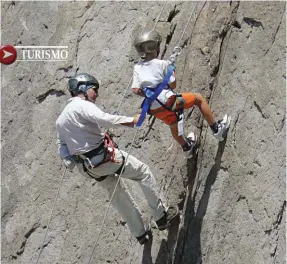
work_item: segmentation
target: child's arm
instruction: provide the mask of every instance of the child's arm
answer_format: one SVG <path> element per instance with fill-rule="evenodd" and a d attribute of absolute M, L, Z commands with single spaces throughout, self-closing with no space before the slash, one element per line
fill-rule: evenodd
<path fill-rule="evenodd" d="M 168 85 L 173 91 L 176 87 L 176 83 L 175 72 L 174 70 L 170 79 L 170 81 L 173 80 L 173 81 L 168 83 Z"/>
<path fill-rule="evenodd" d="M 143 92 L 140 88 L 132 88 L 133 93 L 140 96 L 144 97 L 145 96 Z"/>

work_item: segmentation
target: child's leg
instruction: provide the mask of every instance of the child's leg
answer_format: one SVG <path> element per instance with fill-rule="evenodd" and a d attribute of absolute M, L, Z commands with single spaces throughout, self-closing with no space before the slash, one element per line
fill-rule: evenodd
<path fill-rule="evenodd" d="M 178 123 L 174 123 L 176 124 L 173 124 L 169 126 L 173 137 L 180 145 L 182 147 L 184 146 L 186 142 L 183 136 L 178 136 Z"/>
<path fill-rule="evenodd" d="M 217 123 L 207 102 L 200 93 L 182 93 L 182 97 L 184 101 L 184 109 L 187 109 L 192 107 L 195 105 L 198 107 L 204 119 L 206 120 L 214 134 L 218 132 L 218 128 Z"/>
<path fill-rule="evenodd" d="M 196 100 L 195 101 L 195 105 L 197 105 L 200 111 L 204 118 L 211 127 L 215 122 L 216 122 L 213 115 L 211 110 L 207 102 L 202 96 L 201 94 L 197 93 L 195 93 Z"/>
<path fill-rule="evenodd" d="M 197 93 L 182 93 L 182 97 L 184 101 L 184 109 L 187 109 L 195 105 L 198 107 L 202 115 L 209 125 L 212 131 L 214 136 L 220 140 L 224 140 L 223 139 L 222 135 L 226 132 L 229 126 L 230 122 L 230 117 L 227 115 L 224 116 L 223 120 L 216 122 L 211 110 L 208 104 L 201 94 Z"/>
<path fill-rule="evenodd" d="M 183 107 L 186 109 L 193 107 L 195 105 L 198 107 L 205 120 L 207 121 L 210 126 L 214 124 L 215 122 L 213 115 L 209 106 L 205 99 L 203 98 L 201 94 L 197 93 L 181 93 L 184 103 Z"/>

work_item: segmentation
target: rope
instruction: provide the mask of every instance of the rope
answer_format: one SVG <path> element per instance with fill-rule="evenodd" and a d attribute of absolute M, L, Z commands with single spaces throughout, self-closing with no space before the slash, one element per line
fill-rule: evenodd
<path fill-rule="evenodd" d="M 90 264 L 92 259 L 92 257 L 96 247 L 105 223 L 106 218 L 110 207 L 110 205 L 114 196 L 116 189 L 120 180 L 126 164 L 132 148 L 134 142 L 139 130 L 137 129 L 135 133 L 131 142 L 131 145 L 129 149 L 127 157 L 125 159 L 124 166 L 123 166 L 121 171 L 118 177 L 118 179 L 113 192 L 112 194 L 107 208 L 101 225 L 100 230 L 93 248 L 88 264 Z"/>
<path fill-rule="evenodd" d="M 116 114 L 120 115 L 119 114 L 119 110 L 124 100 L 127 93 L 129 87 L 132 81 L 133 77 L 131 77 L 126 89 L 125 90 L 124 95 L 123 95 L 121 100 L 116 111 Z"/>
<path fill-rule="evenodd" d="M 188 25 L 189 25 L 191 19 L 195 9 L 198 3 L 197 1 L 191 12 L 187 23 L 181 36 L 178 42 L 177 46 L 179 46 L 182 39 L 184 35 Z"/>
<path fill-rule="evenodd" d="M 190 11 L 190 15 L 187 23 L 186 24 L 182 34 L 179 40 L 177 45 L 175 46 L 171 56 L 170 55 L 169 61 L 173 64 L 174 64 L 177 56 L 181 53 L 182 47 L 180 47 L 180 43 L 184 35 L 188 25 L 189 25 L 191 19 L 196 6 L 197 6 L 198 2 L 197 1 L 191 12 Z"/>
<path fill-rule="evenodd" d="M 132 76 L 125 90 L 124 95 L 123 95 L 121 100 L 117 108 L 116 113 L 117 114 L 119 114 L 120 107 L 121 107 L 127 93 L 129 87 L 132 81 L 133 77 Z M 167 2 L 167 0 L 166 0 L 162 7 L 160 12 L 158 16 L 154 25 L 153 30 L 155 29 L 159 21 L 161 15 Z"/>
<path fill-rule="evenodd" d="M 38 264 L 38 262 L 40 258 L 40 256 L 42 252 L 45 240 L 46 240 L 47 234 L 49 230 L 50 223 L 52 218 L 53 213 L 57 200 L 59 196 L 60 191 L 63 181 L 65 175 L 67 170 L 66 166 L 65 168 L 61 178 L 61 182 L 57 192 L 56 198 L 54 203 L 52 209 L 48 223 L 46 232 L 41 246 L 39 254 L 37 259 L 36 264 Z"/>
<path fill-rule="evenodd" d="M 136 131 L 133 138 L 131 142 L 131 145 L 129 149 L 128 154 L 125 160 L 124 165 L 118 177 L 118 179 L 112 194 L 107 208 L 101 225 L 99 233 L 93 248 L 88 264 L 90 264 L 99 239 L 104 226 L 105 222 L 110 206 L 111 203 L 117 187 L 120 180 L 125 167 L 127 161 L 131 151 L 132 147 L 139 130 L 136 130 Z M 117 109 L 117 113 L 119 112 L 120 106 L 121 106 L 123 102 L 128 89 L 130 84 L 132 80 L 132 78 L 131 78 L 127 87 L 124 93 L 124 95 Z M 162 7 L 154 26 L 153 28 L 154 30 L 156 26 L 162 13 L 167 2 L 167 0 L 166 0 Z"/>
<path fill-rule="evenodd" d="M 167 2 L 167 0 L 166 0 L 162 7 L 162 8 L 155 23 L 153 29 L 153 31 L 156 27 L 162 13 Z"/>

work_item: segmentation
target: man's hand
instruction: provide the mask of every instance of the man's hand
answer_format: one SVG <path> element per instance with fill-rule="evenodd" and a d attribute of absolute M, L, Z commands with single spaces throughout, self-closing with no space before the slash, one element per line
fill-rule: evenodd
<path fill-rule="evenodd" d="M 136 125 L 140 117 L 140 114 L 136 114 L 134 117 L 134 120 L 132 122 L 128 123 L 121 123 L 121 125 L 130 127 L 134 127 L 135 123 Z"/>
<path fill-rule="evenodd" d="M 72 156 L 68 156 L 62 159 L 64 164 L 68 171 L 72 172 L 72 171 L 74 168 L 76 164 L 76 163 Z"/>
<path fill-rule="evenodd" d="M 134 118 L 134 125 L 137 124 L 138 121 L 140 117 L 140 114 L 136 114 Z"/>

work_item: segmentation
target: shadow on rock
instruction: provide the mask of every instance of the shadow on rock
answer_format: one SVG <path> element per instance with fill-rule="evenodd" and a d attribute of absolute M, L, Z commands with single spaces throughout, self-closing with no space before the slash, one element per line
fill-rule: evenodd
<path fill-rule="evenodd" d="M 202 264 L 201 237 L 201 232 L 203 219 L 206 213 L 207 208 L 210 195 L 211 189 L 216 179 L 219 169 L 220 171 L 221 158 L 225 148 L 226 140 L 219 143 L 214 165 L 212 167 L 207 177 L 205 185 L 204 191 L 201 197 L 196 211 L 195 208 L 195 198 L 197 194 L 197 189 L 192 197 L 192 192 L 190 191 L 186 208 L 186 210 L 183 228 L 181 230 L 178 238 L 178 242 L 175 254 L 174 264 Z M 191 172 L 193 177 L 189 177 L 190 182 L 188 183 L 191 191 L 194 184 L 195 172 Z"/>
<path fill-rule="evenodd" d="M 151 251 L 153 239 L 152 233 L 150 230 L 149 235 L 151 239 L 146 243 L 145 243 L 144 247 L 143 252 L 142 264 L 152 264 L 153 262 L 152 263 Z"/>
<path fill-rule="evenodd" d="M 156 260 L 154 264 L 164 264 L 171 263 L 174 250 L 177 240 L 178 231 L 179 229 L 180 217 L 178 216 L 172 220 L 171 225 L 168 229 L 168 233 L 167 240 L 163 239 L 161 243 L 159 251 Z M 153 264 L 152 258 L 151 255 L 152 240 L 149 241 L 149 242 L 144 245 L 142 264 Z"/>
<path fill-rule="evenodd" d="M 176 245 L 178 235 L 180 220 L 180 216 L 178 215 L 177 217 L 172 220 L 171 225 L 168 229 L 168 233 L 167 240 L 162 240 L 162 242 L 156 260 L 154 264 L 163 264 L 172 263 L 172 259 L 174 250 Z"/>

